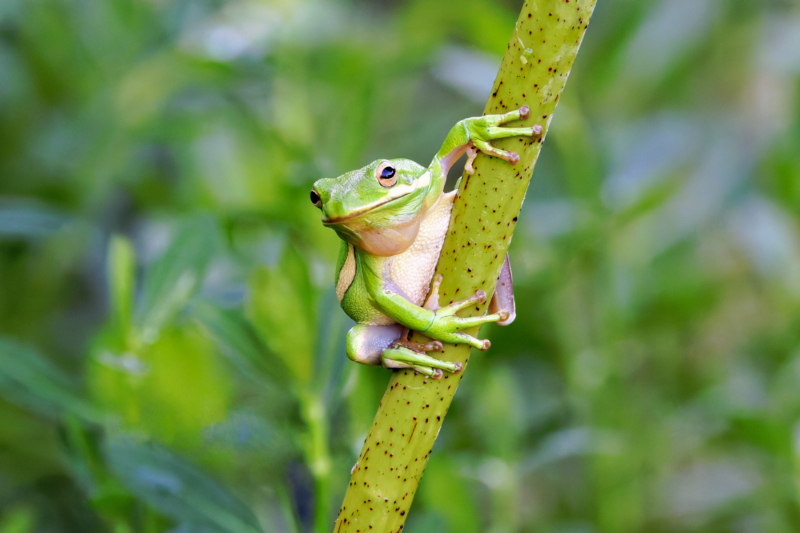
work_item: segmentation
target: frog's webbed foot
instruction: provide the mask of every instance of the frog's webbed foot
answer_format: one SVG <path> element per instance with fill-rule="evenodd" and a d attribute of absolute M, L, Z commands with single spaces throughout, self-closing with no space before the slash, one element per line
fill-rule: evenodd
<path fill-rule="evenodd" d="M 408 368 L 434 379 L 441 379 L 444 371 L 455 374 L 459 374 L 462 370 L 463 366 L 461 362 L 451 362 L 445 361 L 432 357 L 421 351 L 414 350 L 407 347 L 401 342 L 396 342 L 384 351 L 382 355 L 383 365 L 387 368 Z M 441 343 L 437 341 L 438 347 L 442 347 Z"/>
<path fill-rule="evenodd" d="M 517 110 L 507 113 L 472 118 L 465 121 L 469 131 L 470 145 L 467 150 L 468 160 L 465 169 L 471 175 L 474 171 L 472 164 L 479 150 L 489 155 L 503 159 L 513 165 L 519 161 L 519 155 L 515 152 L 498 149 L 492 145 L 490 141 L 510 137 L 527 137 L 540 138 L 542 134 L 542 128 L 539 124 L 529 128 L 511 128 L 501 127 L 504 123 L 527 118 L 530 112 L 529 106 L 523 106 Z"/>
<path fill-rule="evenodd" d="M 423 307 L 426 309 L 434 311 L 439 308 L 439 290 L 443 277 L 441 274 L 436 274 L 433 279 L 432 285 Z"/>
<path fill-rule="evenodd" d="M 445 371 L 456 374 L 461 372 L 463 365 L 459 362 L 448 362 L 429 356 L 425 352 L 443 352 L 443 346 L 441 342 L 436 340 L 423 343 L 418 343 L 407 340 L 409 330 L 407 328 L 404 333 L 388 347 L 383 352 L 381 356 L 383 366 L 387 368 L 408 368 L 434 379 L 440 379 Z"/>
<path fill-rule="evenodd" d="M 491 313 L 483 316 L 462 318 L 457 316 L 457 312 L 476 303 L 482 304 L 486 302 L 486 295 L 484 291 L 478 290 L 468 298 L 443 307 L 439 307 L 439 288 L 442 281 L 442 276 L 438 275 L 434 278 L 431 290 L 424 307 L 436 311 L 434 322 L 425 333 L 438 340 L 453 344 L 466 344 L 483 351 L 487 350 L 491 344 L 489 340 L 482 340 L 462 332 L 462 330 L 492 322 L 501 324 L 510 323 L 513 318 L 513 296 L 511 300 L 511 310 L 505 309 L 499 309 L 495 298 L 491 299 L 494 306 Z M 502 300 L 501 304 L 508 303 Z"/>
<path fill-rule="evenodd" d="M 387 368 L 395 369 L 402 368 L 408 368 L 439 380 L 443 375 L 442 371 L 457 373 L 461 372 L 461 363 L 446 362 L 427 355 L 426 352 L 443 352 L 443 344 L 436 340 L 423 343 L 407 341 L 409 330 L 401 325 L 373 326 L 358 324 L 350 330 L 347 336 L 346 349 L 348 357 L 353 361 L 368 365 L 382 365 Z"/>
<path fill-rule="evenodd" d="M 473 162 L 477 156 L 479 151 L 473 144 L 470 144 L 467 149 L 466 154 L 467 152 L 467 160 L 465 164 L 465 171 L 470 175 L 474 175 L 474 169 L 472 165 Z"/>

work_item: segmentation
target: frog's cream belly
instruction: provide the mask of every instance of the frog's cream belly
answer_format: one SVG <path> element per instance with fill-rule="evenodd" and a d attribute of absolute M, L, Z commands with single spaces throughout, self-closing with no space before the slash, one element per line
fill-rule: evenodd
<path fill-rule="evenodd" d="M 419 232 L 413 244 L 406 251 L 388 258 L 384 264 L 384 279 L 394 286 L 395 291 L 416 305 L 421 306 L 426 298 L 447 230 L 456 192 L 441 195 L 437 201 L 428 211 L 421 222 Z M 362 276 L 357 271 L 362 267 L 356 261 L 352 245 L 350 245 L 339 275 L 337 294 L 344 310 L 355 322 L 375 326 L 385 326 L 398 323 L 372 303 Z"/>
<path fill-rule="evenodd" d="M 387 265 L 389 272 L 389 280 L 401 290 L 408 299 L 416 305 L 422 306 L 428 293 L 435 268 L 438 261 L 442 246 L 449 224 L 451 211 L 456 192 L 441 195 L 435 204 L 429 209 L 421 223 L 419 232 L 413 244 L 405 251 L 391 258 Z"/>

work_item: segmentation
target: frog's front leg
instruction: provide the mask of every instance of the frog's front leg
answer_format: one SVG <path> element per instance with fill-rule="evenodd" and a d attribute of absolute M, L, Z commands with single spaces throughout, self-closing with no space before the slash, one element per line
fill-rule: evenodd
<path fill-rule="evenodd" d="M 531 128 L 505 128 L 500 126 L 508 122 L 527 118 L 530 111 L 528 106 L 523 106 L 517 110 L 509 113 L 470 118 L 465 120 L 465 125 L 469 132 L 470 145 L 467 149 L 468 160 L 465 165 L 465 169 L 469 175 L 475 173 L 472 164 L 479 151 L 505 160 L 513 165 L 519 161 L 519 155 L 515 152 L 501 150 L 494 147 L 490 141 L 497 139 L 520 136 L 540 137 L 542 133 L 541 125 L 536 125 Z"/>
<path fill-rule="evenodd" d="M 527 118 L 530 112 L 529 106 L 523 106 L 518 109 L 508 113 L 482 116 L 465 119 L 456 124 L 450 131 L 437 155 L 445 174 L 455 160 L 467 151 L 468 159 L 464 169 L 471 175 L 474 171 L 472 164 L 479 151 L 505 160 L 513 165 L 519 161 L 519 155 L 514 152 L 497 149 L 491 144 L 491 140 L 513 137 L 528 137 L 539 138 L 543 132 L 540 125 L 523 128 L 508 128 L 500 126 L 509 122 Z"/>

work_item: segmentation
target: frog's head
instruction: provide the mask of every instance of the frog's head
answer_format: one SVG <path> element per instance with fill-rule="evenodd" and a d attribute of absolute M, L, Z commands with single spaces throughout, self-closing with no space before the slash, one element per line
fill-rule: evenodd
<path fill-rule="evenodd" d="M 311 200 L 322 212 L 323 225 L 333 228 L 342 239 L 374 255 L 389 256 L 398 254 L 410 247 L 416 237 L 424 210 L 426 196 L 430 190 L 431 174 L 415 162 L 403 159 L 379 160 L 367 166 L 332 179 L 324 179 L 316 181 L 310 194 Z"/>

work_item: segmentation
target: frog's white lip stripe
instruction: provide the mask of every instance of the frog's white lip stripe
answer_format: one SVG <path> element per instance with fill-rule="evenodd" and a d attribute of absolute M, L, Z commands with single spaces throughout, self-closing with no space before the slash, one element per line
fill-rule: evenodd
<path fill-rule="evenodd" d="M 326 225 L 336 224 L 350 220 L 359 216 L 376 208 L 402 198 L 411 192 L 410 191 L 400 196 L 392 197 L 382 201 L 367 205 L 357 211 L 350 214 L 344 217 L 336 218 L 333 219 L 327 218 L 323 215 L 322 223 Z"/>
<path fill-rule="evenodd" d="M 428 187 L 431 182 L 431 174 L 427 170 L 414 184 L 401 185 L 393 188 L 391 197 L 385 199 L 365 206 L 358 210 L 344 217 L 334 219 L 330 219 L 323 215 L 322 223 L 326 225 L 338 224 L 357 217 L 376 208 L 404 197 L 418 189 Z"/>

